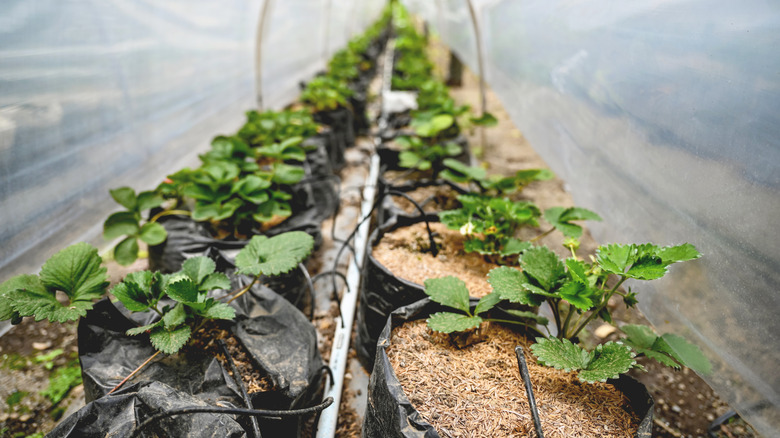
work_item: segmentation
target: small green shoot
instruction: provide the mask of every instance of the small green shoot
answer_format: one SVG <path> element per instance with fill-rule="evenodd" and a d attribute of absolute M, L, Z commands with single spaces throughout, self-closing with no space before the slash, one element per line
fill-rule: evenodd
<path fill-rule="evenodd" d="M 39 393 L 48 399 L 53 405 L 57 405 L 68 393 L 71 389 L 81 384 L 82 382 L 81 368 L 76 362 L 74 364 L 56 369 L 53 374 L 49 377 L 49 386 L 43 391 Z"/>
<path fill-rule="evenodd" d="M 125 236 L 114 248 L 114 258 L 121 265 L 130 265 L 137 259 L 139 250 L 138 239 L 150 245 L 157 245 L 165 241 L 167 237 L 167 232 L 162 226 L 154 221 L 142 222 L 142 212 L 163 205 L 164 198 L 155 192 L 149 191 L 141 192 L 136 195 L 135 191 L 129 187 L 121 187 L 110 191 L 112 198 L 127 210 L 111 214 L 103 224 L 103 235 L 105 240 L 111 240 Z"/>

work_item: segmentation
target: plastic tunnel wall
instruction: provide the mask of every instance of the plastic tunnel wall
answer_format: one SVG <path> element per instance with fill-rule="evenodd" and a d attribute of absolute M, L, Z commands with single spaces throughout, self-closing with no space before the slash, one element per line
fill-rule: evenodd
<path fill-rule="evenodd" d="M 36 272 L 46 258 L 71 243 L 84 240 L 103 248 L 102 222 L 112 212 L 122 208 L 109 197 L 108 189 L 127 185 L 138 191 L 154 188 L 167 174 L 187 165 L 198 165 L 197 153 L 206 149 L 214 135 L 235 132 L 245 120 L 244 111 L 257 107 L 259 26 L 263 0 L 193 1 L 36 1 L 4 1 L 0 7 L 0 184 L 0 280 L 16 274 Z M 263 35 L 260 82 L 267 107 L 279 108 L 291 102 L 299 94 L 299 84 L 324 68 L 327 54 L 344 46 L 351 35 L 362 32 L 380 13 L 384 0 L 270 0 Z"/>
<path fill-rule="evenodd" d="M 599 212 L 606 220 L 590 228 L 600 242 L 654 242 L 665 245 L 691 242 L 705 255 L 697 262 L 673 267 L 671 274 L 656 284 L 636 282 L 630 286 L 639 292 L 641 309 L 660 332 L 677 332 L 697 343 L 713 361 L 714 373 L 703 377 L 764 436 L 775 436 L 780 427 L 780 375 L 777 371 L 780 324 L 776 314 L 780 304 L 780 235 L 777 231 L 780 203 L 780 62 L 775 50 L 780 43 L 780 7 L 765 1 L 644 0 L 631 2 L 542 0 L 473 0 L 483 39 L 487 81 L 530 142 L 572 190 L 576 204 Z M 404 1 L 412 12 L 419 13 L 473 71 L 477 71 L 476 45 L 466 0 Z"/>

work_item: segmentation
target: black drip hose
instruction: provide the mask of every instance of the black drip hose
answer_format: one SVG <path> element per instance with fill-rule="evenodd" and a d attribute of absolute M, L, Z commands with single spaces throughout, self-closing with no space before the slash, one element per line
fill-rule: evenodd
<path fill-rule="evenodd" d="M 229 352 L 225 343 L 222 339 L 218 339 L 218 344 L 225 356 L 232 373 L 233 378 L 239 388 L 246 407 L 250 409 L 252 408 L 252 404 L 244 384 L 243 379 L 241 379 L 239 372 Z M 259 425 L 256 417 L 251 417 L 252 431 L 255 437 L 256 438 L 262 438 L 262 435 L 259 429 Z"/>
<path fill-rule="evenodd" d="M 313 283 L 312 278 L 303 263 L 299 263 L 298 266 L 304 275 L 307 283 L 310 297 L 310 309 L 308 317 L 311 322 L 314 318 L 314 309 L 315 305 L 314 292 L 314 287 Z M 297 308 L 297 306 L 300 296 L 295 304 Z"/>
<path fill-rule="evenodd" d="M 245 416 L 260 417 L 288 417 L 301 416 L 320 412 L 332 405 L 334 401 L 332 397 L 328 397 L 322 403 L 306 408 L 291 410 L 269 410 L 253 409 L 231 408 L 212 406 L 195 406 L 184 408 L 170 410 L 153 416 L 148 419 L 135 428 L 130 438 L 139 437 L 142 430 L 150 424 L 158 421 L 163 418 L 171 416 L 184 414 L 211 413 Z"/>
<path fill-rule="evenodd" d="M 436 257 L 438 254 L 438 249 L 435 242 L 434 238 L 433 233 L 430 227 L 430 223 L 423 208 L 413 199 L 408 195 L 406 193 L 391 189 L 386 192 L 382 197 L 383 198 L 389 195 L 402 197 L 411 202 L 420 213 L 421 217 L 425 222 L 428 234 L 430 246 L 433 257 Z"/>
<path fill-rule="evenodd" d="M 520 371 L 525 387 L 535 428 L 537 438 L 544 438 L 537 408 L 534 396 L 528 367 L 524 357 L 522 346 L 516 346 L 515 351 Z"/>

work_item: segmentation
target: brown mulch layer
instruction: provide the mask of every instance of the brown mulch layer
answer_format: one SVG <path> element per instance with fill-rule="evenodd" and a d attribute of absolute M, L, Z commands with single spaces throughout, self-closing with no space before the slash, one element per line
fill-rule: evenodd
<path fill-rule="evenodd" d="M 501 325 L 487 323 L 481 327 L 486 340 L 459 350 L 451 344 L 446 336 L 428 330 L 424 319 L 407 323 L 393 330 L 391 343 L 387 350 L 390 361 L 405 393 L 420 414 L 444 436 L 455 437 L 502 437 L 535 436 L 530 410 L 516 361 L 514 349 L 518 344 L 524 347 L 545 438 L 601 437 L 606 438 L 631 438 L 637 430 L 638 418 L 631 412 L 624 395 L 607 383 L 588 384 L 580 382 L 574 373 L 569 373 L 536 364 L 535 358 L 527 351 L 528 341 L 525 337 Z"/>
<path fill-rule="evenodd" d="M 436 240 L 439 251 L 437 257 L 433 257 L 429 250 L 430 245 L 425 221 L 386 233 L 373 249 L 372 255 L 392 273 L 401 278 L 422 285 L 426 279 L 455 276 L 465 282 L 471 296 L 479 298 L 493 291 L 487 281 L 487 273 L 497 266 L 485 261 L 481 255 L 476 253 L 466 253 L 463 248 L 463 237 L 458 230 L 451 230 L 441 223 L 430 223 L 432 231 L 438 235 Z"/>
<path fill-rule="evenodd" d="M 457 200 L 458 192 L 446 185 L 434 185 L 421 187 L 406 193 L 411 198 L 416 202 L 427 212 L 437 212 L 459 208 L 460 204 Z M 408 200 L 402 197 L 393 197 L 395 203 L 400 209 L 409 214 L 419 214 L 419 210 Z"/>

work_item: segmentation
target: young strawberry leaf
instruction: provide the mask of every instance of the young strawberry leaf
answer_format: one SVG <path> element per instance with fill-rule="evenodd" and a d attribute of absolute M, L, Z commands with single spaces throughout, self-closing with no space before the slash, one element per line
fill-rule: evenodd
<path fill-rule="evenodd" d="M 121 265 L 128 266 L 134 262 L 138 258 L 139 245 L 135 236 L 130 236 L 121 241 L 114 249 L 114 259 Z"/>
<path fill-rule="evenodd" d="M 122 281 L 111 289 L 111 293 L 129 310 L 135 312 L 144 311 L 155 304 L 159 298 L 152 295 L 151 291 L 152 275 L 151 271 L 141 271 L 139 272 L 129 273 Z"/>
<path fill-rule="evenodd" d="M 169 283 L 166 292 L 169 297 L 181 303 L 196 303 L 202 301 L 199 291 L 198 285 L 188 278 L 184 277 L 172 279 Z"/>
<path fill-rule="evenodd" d="M 203 310 L 198 314 L 206 318 L 232 320 L 235 316 L 235 309 L 228 305 L 209 298 L 206 302 Z"/>
<path fill-rule="evenodd" d="M 469 292 L 466 286 L 465 282 L 453 276 L 448 276 L 442 278 L 428 279 L 424 281 L 425 288 L 425 292 L 432 300 L 445 306 L 453 308 L 468 313 L 470 309 L 469 304 Z"/>
<path fill-rule="evenodd" d="M 546 326 L 550 323 L 548 319 L 536 313 L 529 311 L 525 311 L 513 309 L 504 309 L 504 311 L 518 318 L 523 319 L 528 319 L 532 320 L 537 324 L 542 326 Z"/>
<path fill-rule="evenodd" d="M 128 187 L 120 187 L 120 188 L 109 190 L 111 197 L 118 203 L 127 209 L 127 210 L 134 211 L 137 209 L 137 200 L 135 192 L 132 188 Z"/>
<path fill-rule="evenodd" d="M 143 225 L 140 229 L 138 236 L 138 238 L 149 245 L 159 245 L 167 239 L 167 232 L 163 226 L 158 223 L 152 222 Z"/>
<path fill-rule="evenodd" d="M 486 112 L 478 118 L 471 118 L 471 122 L 476 125 L 481 126 L 490 127 L 498 125 L 498 121 L 490 112 Z"/>
<path fill-rule="evenodd" d="M 627 269 L 635 260 L 635 249 L 634 245 L 615 244 L 601 245 L 597 250 L 597 259 L 600 267 L 606 272 L 620 276 L 624 275 Z"/>
<path fill-rule="evenodd" d="M 592 211 L 578 207 L 572 207 L 568 208 L 560 207 L 552 207 L 545 211 L 544 216 L 547 221 L 567 237 L 577 238 L 581 237 L 583 230 L 581 226 L 571 223 L 571 221 L 587 220 L 602 221 L 601 217 Z"/>
<path fill-rule="evenodd" d="M 269 238 L 261 235 L 253 236 L 249 243 L 240 251 L 236 257 L 237 272 L 243 274 L 275 276 L 292 270 L 309 255 L 314 245 L 314 239 L 308 234 L 301 231 L 292 231 Z"/>
<path fill-rule="evenodd" d="M 542 298 L 534 295 L 527 287 L 528 280 L 524 273 L 514 268 L 504 266 L 492 269 L 488 274 L 488 283 L 492 286 L 493 292 L 499 295 L 501 299 L 509 300 L 510 302 L 533 306 L 537 306 L 544 302 Z"/>
<path fill-rule="evenodd" d="M 565 270 L 563 264 L 555 253 L 545 246 L 531 248 L 525 251 L 521 259 L 521 265 L 525 273 L 530 277 L 536 280 L 542 288 L 549 291 L 555 287 L 562 279 L 565 275 Z"/>
<path fill-rule="evenodd" d="M 191 329 L 187 324 L 171 330 L 169 330 L 158 326 L 151 331 L 150 336 L 150 341 L 155 348 L 167 354 L 175 354 L 186 344 L 190 337 L 191 333 Z"/>
<path fill-rule="evenodd" d="M 700 258 L 701 254 L 694 246 L 688 243 L 686 243 L 681 245 L 664 247 L 660 248 L 655 254 L 662 259 L 664 264 L 668 265 L 671 264 Z"/>
<path fill-rule="evenodd" d="M 172 329 L 182 324 L 184 324 L 187 318 L 187 314 L 185 308 L 185 304 L 179 303 L 168 311 L 164 313 L 163 318 L 162 316 L 163 326 L 167 329 Z"/>
<path fill-rule="evenodd" d="M 537 343 L 531 346 L 531 349 L 538 359 L 540 364 L 568 371 L 578 371 L 578 376 L 581 381 L 592 383 L 598 381 L 604 382 L 610 378 L 615 378 L 636 366 L 633 353 L 630 348 L 620 343 L 610 342 L 597 346 L 595 350 L 590 353 L 566 339 L 549 338 L 536 338 Z"/>
<path fill-rule="evenodd" d="M 477 315 L 486 312 L 490 310 L 497 304 L 501 301 L 501 297 L 497 293 L 493 292 L 480 298 L 474 311 L 474 314 Z"/>
<path fill-rule="evenodd" d="M 481 317 L 447 312 L 439 312 L 431 315 L 427 320 L 427 324 L 429 328 L 435 331 L 446 333 L 460 332 L 472 329 L 477 327 L 481 324 L 483 320 Z"/>
<path fill-rule="evenodd" d="M 593 303 L 591 299 L 593 292 L 586 284 L 579 281 L 570 281 L 563 285 L 558 291 L 559 295 L 573 306 L 583 311 L 586 311 L 593 307 Z"/>
<path fill-rule="evenodd" d="M 105 240 L 112 240 L 124 235 L 136 235 L 139 231 L 139 221 L 134 212 L 125 211 L 111 214 L 104 223 L 104 228 L 103 235 Z"/>
<path fill-rule="evenodd" d="M 159 320 L 151 324 L 143 326 L 133 328 L 126 331 L 126 335 L 131 336 L 136 336 L 150 331 L 154 329 L 163 325 L 163 321 Z"/>
<path fill-rule="evenodd" d="M 567 339 L 547 338 L 536 338 L 536 344 L 531 345 L 531 349 L 541 365 L 549 366 L 569 372 L 587 368 L 592 357 L 591 354 L 584 350 Z"/>
<path fill-rule="evenodd" d="M 196 284 L 200 285 L 204 279 L 215 271 L 217 265 L 210 258 L 203 256 L 198 256 L 186 260 L 182 265 L 181 271 L 185 274 Z"/>

